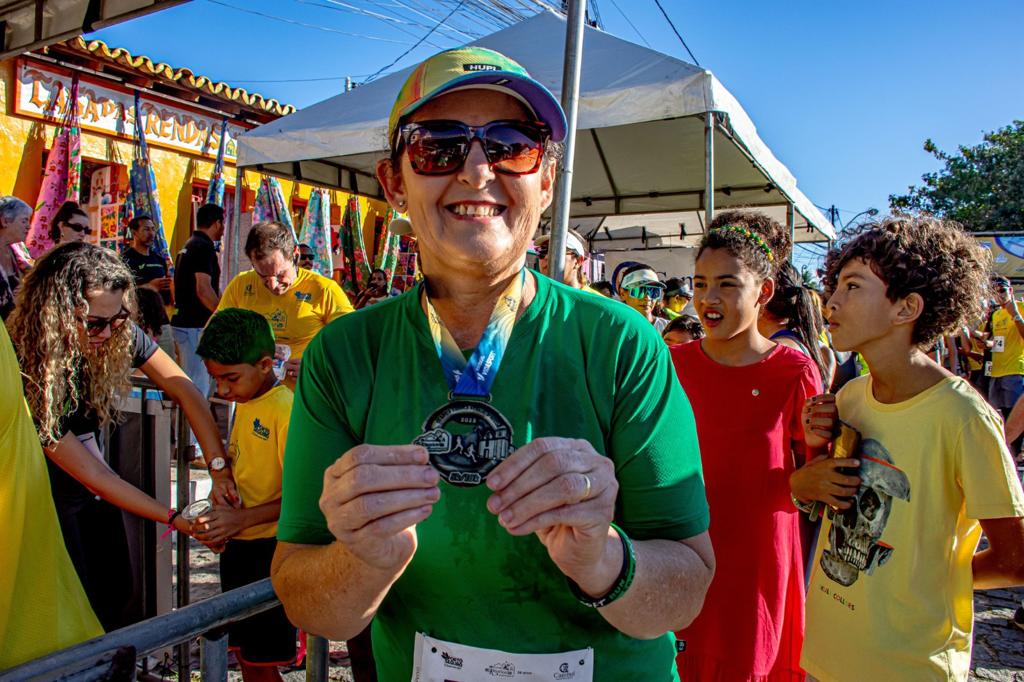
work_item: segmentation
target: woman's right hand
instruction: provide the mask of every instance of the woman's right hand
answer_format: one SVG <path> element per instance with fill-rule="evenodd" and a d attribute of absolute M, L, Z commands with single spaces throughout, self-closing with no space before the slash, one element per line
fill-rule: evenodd
<path fill-rule="evenodd" d="M 356 558 L 373 567 L 384 570 L 400 570 L 410 561 L 416 549 L 415 525 L 427 518 L 440 495 L 438 473 L 430 466 L 426 449 L 416 445 L 380 446 L 363 444 L 352 448 L 325 471 L 323 492 L 319 504 L 331 532 Z"/>
<path fill-rule="evenodd" d="M 859 476 L 844 473 L 838 469 L 859 470 L 860 461 L 852 458 L 834 459 L 822 455 L 813 459 L 790 475 L 790 485 L 792 496 L 803 502 L 820 501 L 837 510 L 845 510 L 851 506 L 851 501 L 856 494 L 861 481 Z"/>

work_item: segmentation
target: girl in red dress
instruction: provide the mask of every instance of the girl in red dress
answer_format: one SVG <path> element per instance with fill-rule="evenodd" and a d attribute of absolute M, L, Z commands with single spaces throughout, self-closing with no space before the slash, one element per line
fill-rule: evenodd
<path fill-rule="evenodd" d="M 789 477 L 805 457 L 800 416 L 804 400 L 820 392 L 820 375 L 812 360 L 793 348 L 777 344 L 758 333 L 759 310 L 772 298 L 777 267 L 786 262 L 792 245 L 787 232 L 776 222 L 758 213 L 732 210 L 716 217 L 698 252 L 694 277 L 695 307 L 708 335 L 700 341 L 672 348 L 673 362 L 696 416 L 711 522 L 710 533 L 716 555 L 717 571 L 700 615 L 690 626 L 676 635 L 687 644 L 677 660 L 682 680 L 759 681 L 799 681 L 806 677 L 799 664 L 804 624 L 804 585 L 798 511 L 792 502 Z"/>

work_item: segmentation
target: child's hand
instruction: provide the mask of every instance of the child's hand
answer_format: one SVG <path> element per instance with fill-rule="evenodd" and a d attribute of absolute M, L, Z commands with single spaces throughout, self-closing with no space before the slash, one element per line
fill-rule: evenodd
<path fill-rule="evenodd" d="M 801 419 L 804 428 L 805 442 L 808 448 L 815 449 L 824 448 L 835 436 L 838 425 L 838 412 L 836 404 L 836 398 L 834 394 L 822 394 L 806 400 L 802 410 Z"/>
<path fill-rule="evenodd" d="M 211 491 L 209 496 L 216 506 L 239 508 L 241 503 L 230 467 L 226 467 L 218 471 L 210 471 L 212 484 Z"/>
<path fill-rule="evenodd" d="M 223 543 L 236 535 L 248 526 L 245 522 L 245 511 L 228 507 L 216 507 L 214 510 L 196 520 L 193 524 L 194 537 L 209 546 Z"/>
<path fill-rule="evenodd" d="M 855 496 L 861 480 L 858 476 L 845 474 L 837 469 L 846 468 L 857 470 L 860 465 L 859 460 L 851 458 L 833 459 L 823 455 L 815 458 L 789 476 L 792 495 L 797 499 L 804 502 L 820 501 L 837 510 L 845 510 L 851 506 L 851 499 Z"/>

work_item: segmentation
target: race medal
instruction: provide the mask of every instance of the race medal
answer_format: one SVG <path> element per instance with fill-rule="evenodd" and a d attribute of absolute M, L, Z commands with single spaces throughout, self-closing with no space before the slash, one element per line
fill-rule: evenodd
<path fill-rule="evenodd" d="M 466 487 L 480 485 L 493 469 L 511 454 L 513 430 L 510 423 L 490 402 L 490 391 L 512 331 L 524 288 L 526 273 L 522 269 L 499 297 L 487 326 L 476 348 L 467 360 L 431 303 L 428 295 L 424 297 L 429 328 L 449 389 L 449 402 L 436 410 L 425 419 L 423 433 L 412 442 L 427 449 L 431 464 L 449 484 Z"/>
<path fill-rule="evenodd" d="M 431 464 L 449 484 L 466 487 L 482 484 L 491 471 L 512 452 L 512 427 L 506 418 L 489 403 L 477 400 L 462 400 L 456 399 L 440 407 L 427 418 L 423 426 L 424 432 L 412 442 L 427 449 Z"/>

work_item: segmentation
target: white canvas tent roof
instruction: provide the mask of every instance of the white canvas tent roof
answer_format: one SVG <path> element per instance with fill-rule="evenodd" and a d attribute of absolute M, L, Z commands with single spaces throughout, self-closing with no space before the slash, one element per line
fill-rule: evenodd
<path fill-rule="evenodd" d="M 702 211 L 705 205 L 705 119 L 712 114 L 714 121 L 714 209 L 738 206 L 783 207 L 793 204 L 798 239 L 834 239 L 833 226 L 798 188 L 794 177 L 758 137 L 755 127 L 738 102 L 709 71 L 589 27 L 585 34 L 572 191 L 571 226 L 580 217 Z M 383 196 L 374 176 L 374 164 L 385 152 L 387 118 L 398 90 L 411 71 L 411 67 L 249 131 L 239 138 L 238 165 L 370 196 Z M 555 93 L 560 92 L 566 19 L 555 12 L 543 12 L 522 22 L 474 42 L 512 57 Z"/>

